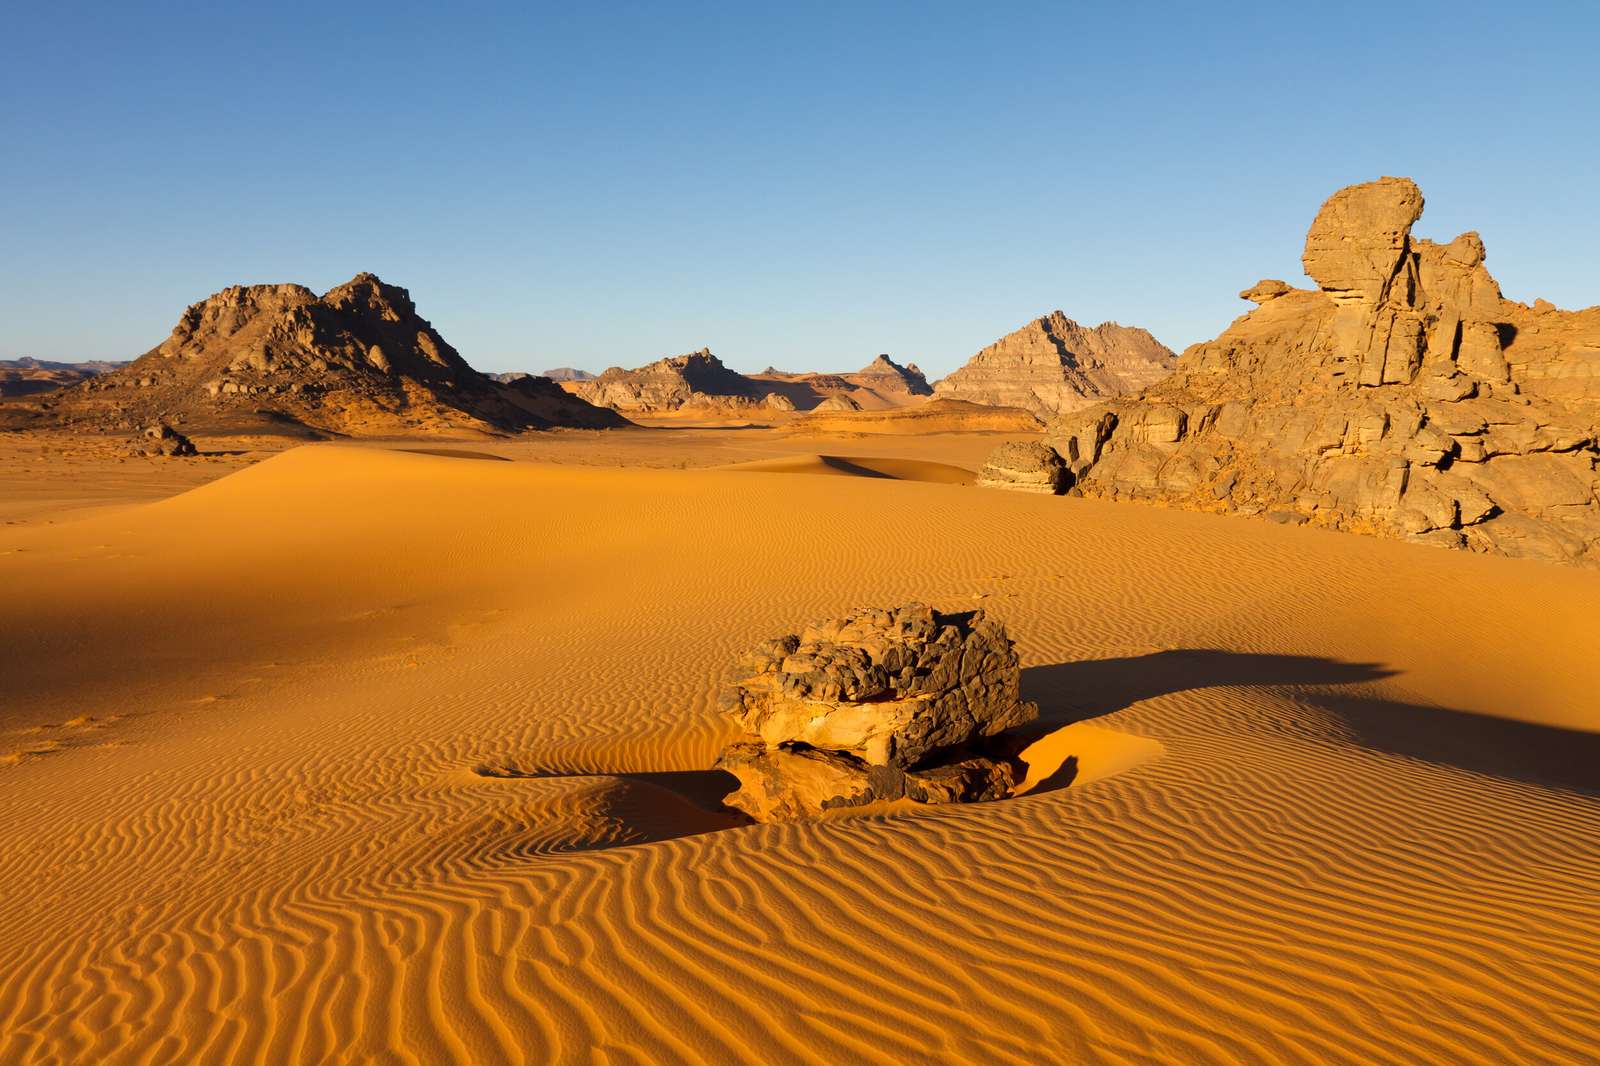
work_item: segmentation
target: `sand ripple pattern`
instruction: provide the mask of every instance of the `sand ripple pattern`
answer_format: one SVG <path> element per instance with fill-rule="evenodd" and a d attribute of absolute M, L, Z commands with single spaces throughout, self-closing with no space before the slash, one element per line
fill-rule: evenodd
<path fill-rule="evenodd" d="M 0 1062 L 386 1062 L 1587 1063 L 1600 1043 L 1600 787 L 1489 762 L 1467 766 L 1426 750 L 1430 735 L 1504 707 L 1537 732 L 1572 711 L 1560 685 L 1527 685 L 1513 708 L 1503 676 L 1595 680 L 1579 637 L 1523 648 L 1503 636 L 1539 619 L 1579 618 L 1600 589 L 1587 575 L 1138 508 L 1012 497 L 953 486 L 832 478 L 796 503 L 798 477 L 682 471 L 572 471 L 305 448 L 90 534 L 124 539 L 152 567 L 174 527 L 233 545 L 152 606 L 175 612 L 210 594 L 211 630 L 193 650 L 218 669 L 254 666 L 252 625 L 303 600 L 305 666 L 282 668 L 217 710 L 193 711 L 179 680 L 135 715 L 120 747 L 69 750 L 0 769 Z M 982 806 L 796 825 L 730 827 L 634 774 L 706 768 L 726 734 L 713 703 L 723 664 L 751 638 L 854 602 L 908 596 L 993 606 L 1023 638 L 1028 685 L 1050 715 L 1162 740 L 1163 757 L 1093 783 Z M 341 556 L 337 567 L 382 573 L 340 589 L 340 611 L 365 595 L 376 612 L 401 584 L 411 604 L 347 637 L 315 590 L 281 587 L 276 602 L 219 593 L 250 581 L 299 538 L 384 549 Z M 47 719 L 117 689 L 117 676 L 41 679 L 23 710 Z M 1422 596 L 1455 624 L 1450 652 L 1408 619 Z M 465 502 L 479 517 L 442 550 L 432 518 Z M 56 593 L 115 616 L 118 598 L 104 586 Z M 43 546 L 15 565 L 19 589 L 56 566 Z M 0 603 L 0 638 L 36 616 L 14 598 Z M 293 520 L 353 495 L 308 533 Z M 64 619 L 30 648 L 75 638 Z M 1217 650 L 1178 662 L 1169 648 Z"/>

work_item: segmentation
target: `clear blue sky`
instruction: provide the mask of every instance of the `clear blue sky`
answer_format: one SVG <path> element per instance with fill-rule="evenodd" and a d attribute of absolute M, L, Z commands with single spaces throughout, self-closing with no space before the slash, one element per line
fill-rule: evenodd
<path fill-rule="evenodd" d="M 1507 296 L 1580 307 L 1600 302 L 1600 18 L 1594 4 L 1294 4 L 627 4 L 414 5 L 10 4 L 0 38 L 0 357 L 129 358 L 161 341 L 186 305 L 232 283 L 299 281 L 321 291 L 365 269 L 410 289 L 422 313 L 481 369 L 626 366 L 708 345 L 737 368 L 852 369 L 882 350 L 942 374 L 1006 331 L 1058 306 L 1079 321 L 1142 324 L 1175 348 L 1212 336 L 1247 308 L 1234 294 L 1264 275 L 1304 283 L 1297 257 L 1319 202 L 1339 186 L 1389 173 L 1417 178 L 1430 204 L 1417 232 L 1444 239 L 1477 228 Z"/>

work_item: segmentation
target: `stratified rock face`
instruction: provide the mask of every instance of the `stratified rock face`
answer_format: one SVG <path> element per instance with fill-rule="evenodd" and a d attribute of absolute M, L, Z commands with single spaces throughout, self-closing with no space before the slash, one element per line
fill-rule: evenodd
<path fill-rule="evenodd" d="M 1038 707 L 1019 698 L 1020 663 L 1002 625 L 978 611 L 944 616 L 918 603 L 891 609 L 866 609 L 766 643 L 740 661 L 741 677 L 728 691 L 728 712 L 746 734 L 725 752 L 718 765 L 738 776 L 742 787 L 725 801 L 763 822 L 813 816 L 830 809 L 905 797 L 918 802 L 956 802 L 1003 797 L 1020 778 L 1013 758 L 1000 751 L 980 751 L 983 740 L 1035 719 Z"/>
<path fill-rule="evenodd" d="M 767 393 L 748 378 L 728 368 L 707 348 L 689 354 L 661 359 L 634 370 L 612 367 L 593 380 L 568 382 L 567 390 L 595 405 L 609 407 L 619 411 L 645 414 L 675 411 L 687 406 L 741 408 L 761 403 Z"/>
<path fill-rule="evenodd" d="M 884 395 L 931 396 L 933 390 L 920 370 L 914 363 L 904 366 L 897 363 L 886 354 L 880 354 L 868 365 L 854 374 L 845 376 L 851 383 Z"/>
<path fill-rule="evenodd" d="M 1133 392 L 1168 376 L 1177 357 L 1145 330 L 1107 322 L 1088 330 L 1058 311 L 1034 321 L 979 352 L 966 365 L 932 386 L 937 395 L 992 405 L 1022 408 L 1042 417 L 1073 410 L 1102 399 Z"/>
<path fill-rule="evenodd" d="M 417 312 L 407 292 L 367 273 L 320 296 L 301 285 L 233 286 L 187 308 L 168 339 L 132 363 L 52 397 L 54 420 L 70 423 L 148 422 L 179 416 L 191 423 L 240 425 L 286 419 L 316 429 L 352 434 L 461 429 L 504 431 L 555 425 L 621 425 L 621 419 L 570 398 L 551 382 L 531 378 L 506 386 L 475 371 Z"/>
<path fill-rule="evenodd" d="M 1070 486 L 1071 479 L 1066 462 L 1054 448 L 1039 442 L 1009 442 L 1001 445 L 992 452 L 978 475 L 977 485 L 1043 494 L 1060 494 Z"/>
<path fill-rule="evenodd" d="M 1387 178 L 1338 191 L 1320 210 L 1305 241 L 1304 266 L 1319 288 L 1299 291 L 1280 281 L 1263 281 L 1240 294 L 1259 305 L 1215 340 L 1188 348 L 1172 377 L 1138 394 L 1060 416 L 1046 432 L 1073 469 L 1076 490 L 1086 495 L 1160 500 L 1188 507 L 1244 513 L 1504 554 L 1600 564 L 1600 485 L 1595 417 L 1600 411 L 1600 308 L 1564 313 L 1541 301 L 1531 307 L 1505 300 L 1484 265 L 1484 243 L 1472 232 L 1443 245 L 1409 235 L 1424 205 L 1418 187 L 1407 179 Z"/>

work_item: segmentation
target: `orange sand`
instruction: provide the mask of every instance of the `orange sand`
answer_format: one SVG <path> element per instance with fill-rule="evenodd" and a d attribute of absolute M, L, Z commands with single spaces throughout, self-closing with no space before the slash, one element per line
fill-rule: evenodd
<path fill-rule="evenodd" d="M 56 512 L 34 499 L 0 543 L 0 1062 L 1216 1062 L 1587 1062 L 1600 1044 L 1600 655 L 1595 654 L 1600 575 L 1245 520 L 985 490 L 957 483 L 978 445 L 804 445 L 806 459 L 729 444 L 727 470 L 536 464 L 593 437 L 541 445 L 462 445 L 512 462 L 346 446 L 303 446 L 171 498 L 74 513 L 66 480 Z M 1025 795 L 995 804 L 742 827 L 714 809 L 711 763 L 727 732 L 714 707 L 721 672 L 745 645 L 855 604 L 909 599 L 992 608 L 1020 642 L 1025 693 L 1043 705 Z M 640 431 L 596 461 L 625 463 Z"/>

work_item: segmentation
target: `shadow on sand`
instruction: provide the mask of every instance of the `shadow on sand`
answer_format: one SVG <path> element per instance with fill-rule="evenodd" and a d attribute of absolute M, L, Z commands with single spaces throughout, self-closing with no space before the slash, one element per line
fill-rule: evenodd
<path fill-rule="evenodd" d="M 1458 710 L 1328 691 L 1332 687 L 1393 677 L 1398 671 L 1379 665 L 1306 656 L 1237 653 L 1189 648 L 1133 657 L 1067 663 L 1025 669 L 1022 675 L 1023 695 L 1040 703 L 1041 719 L 1027 728 L 1036 737 L 1065 725 L 1106 715 L 1144 699 L 1195 689 L 1225 686 L 1306 688 L 1294 697 L 1331 714 L 1353 743 L 1370 749 L 1524 783 L 1600 795 L 1600 734 Z"/>

